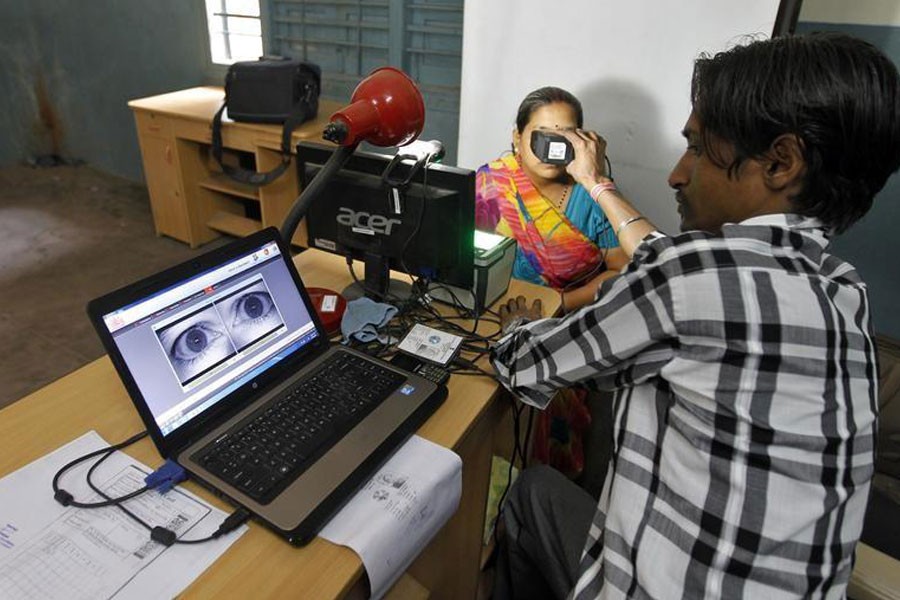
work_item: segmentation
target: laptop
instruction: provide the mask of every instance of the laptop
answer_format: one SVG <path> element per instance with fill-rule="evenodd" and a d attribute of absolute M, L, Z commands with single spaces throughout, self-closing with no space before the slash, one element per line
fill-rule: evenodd
<path fill-rule="evenodd" d="M 178 462 L 194 479 L 252 512 L 254 516 L 296 546 L 306 544 L 393 452 L 428 418 L 446 397 L 446 388 L 378 359 L 330 342 L 277 229 L 269 228 L 90 302 L 87 312 L 161 456 Z"/>

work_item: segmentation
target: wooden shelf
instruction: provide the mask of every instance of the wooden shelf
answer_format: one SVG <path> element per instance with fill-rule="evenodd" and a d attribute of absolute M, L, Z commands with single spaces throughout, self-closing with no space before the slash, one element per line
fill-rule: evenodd
<path fill-rule="evenodd" d="M 259 190 L 257 187 L 235 181 L 223 173 L 211 173 L 209 177 L 199 182 L 198 185 L 203 188 L 210 190 L 224 193 L 259 202 Z"/>
<path fill-rule="evenodd" d="M 245 237 L 262 229 L 261 223 L 252 219 L 222 211 L 218 211 L 211 216 L 206 225 L 210 228 L 220 232 L 239 237 Z"/>

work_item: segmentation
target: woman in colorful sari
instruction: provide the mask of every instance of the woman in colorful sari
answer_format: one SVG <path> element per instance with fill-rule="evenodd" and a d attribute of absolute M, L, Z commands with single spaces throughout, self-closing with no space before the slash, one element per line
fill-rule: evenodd
<path fill-rule="evenodd" d="M 571 93 L 556 87 L 543 87 L 528 94 L 519 107 L 513 132 L 513 154 L 504 156 L 479 168 L 476 178 L 476 228 L 514 238 L 518 245 L 513 277 L 560 290 L 563 310 L 570 311 L 591 302 L 601 281 L 616 274 L 628 262 L 625 253 L 618 246 L 616 235 L 601 209 L 591 198 L 588 192 L 568 175 L 564 165 L 544 163 L 532 152 L 531 137 L 533 131 L 574 130 L 583 126 L 583 112 L 580 102 Z"/>
<path fill-rule="evenodd" d="M 532 131 L 574 130 L 583 126 L 582 104 L 571 93 L 556 87 L 543 87 L 528 94 L 519 107 L 512 136 L 513 153 L 480 167 L 476 176 L 476 228 L 515 238 L 518 245 L 512 277 L 559 289 L 563 311 L 571 311 L 591 302 L 601 281 L 617 274 L 627 263 L 626 255 L 618 246 L 617 237 L 605 215 L 586 190 L 569 176 L 564 165 L 542 163 L 531 148 Z M 544 412 L 540 411 L 534 430 L 532 456 L 538 461 L 552 466 L 572 478 L 578 478 L 584 467 L 583 437 L 591 422 L 584 389 L 562 389 Z M 603 430 L 601 437 L 611 435 L 609 424 L 598 422 Z M 604 416 L 611 417 L 609 408 L 601 406 Z"/>

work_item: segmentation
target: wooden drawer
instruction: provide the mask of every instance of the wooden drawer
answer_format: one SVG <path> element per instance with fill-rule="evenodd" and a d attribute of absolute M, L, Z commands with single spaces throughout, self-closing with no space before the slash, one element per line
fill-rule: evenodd
<path fill-rule="evenodd" d="M 212 140 L 211 131 L 211 124 L 207 122 L 202 122 L 186 119 L 173 119 L 173 126 L 178 138 L 189 140 L 206 144 L 211 144 Z M 225 147 L 229 147 L 226 143 Z"/>
<path fill-rule="evenodd" d="M 271 126 L 244 123 L 236 124 L 226 121 L 222 126 L 222 147 L 245 152 L 253 152 L 258 145 L 269 145 L 265 143 L 271 138 L 271 144 L 276 148 L 281 148 L 281 126 Z M 210 123 L 185 119 L 172 119 L 172 129 L 178 138 L 204 144 L 212 144 L 212 127 Z"/>

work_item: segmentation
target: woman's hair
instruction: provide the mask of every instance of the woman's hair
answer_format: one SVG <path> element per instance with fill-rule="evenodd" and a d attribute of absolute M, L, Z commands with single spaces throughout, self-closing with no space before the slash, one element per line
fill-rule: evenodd
<path fill-rule="evenodd" d="M 519 107 L 516 118 L 517 132 L 522 133 L 530 120 L 533 113 L 538 109 L 549 104 L 560 103 L 568 104 L 575 111 L 577 127 L 582 129 L 583 123 L 583 110 L 580 102 L 574 95 L 567 91 L 557 87 L 547 86 L 533 91 L 524 98 Z"/>
<path fill-rule="evenodd" d="M 821 33 L 756 41 L 712 56 L 702 55 L 695 63 L 691 93 L 694 112 L 699 120 L 706 143 L 710 134 L 733 146 L 733 161 L 713 152 L 709 158 L 734 176 L 744 160 L 763 157 L 777 137 L 790 133 L 799 139 L 806 167 L 801 191 L 791 199 L 798 213 L 818 218 L 839 234 L 864 215 L 890 175 L 900 167 L 900 78 L 893 63 L 871 44 L 843 34 Z M 707 150 L 716 145 L 705 143 Z"/>

